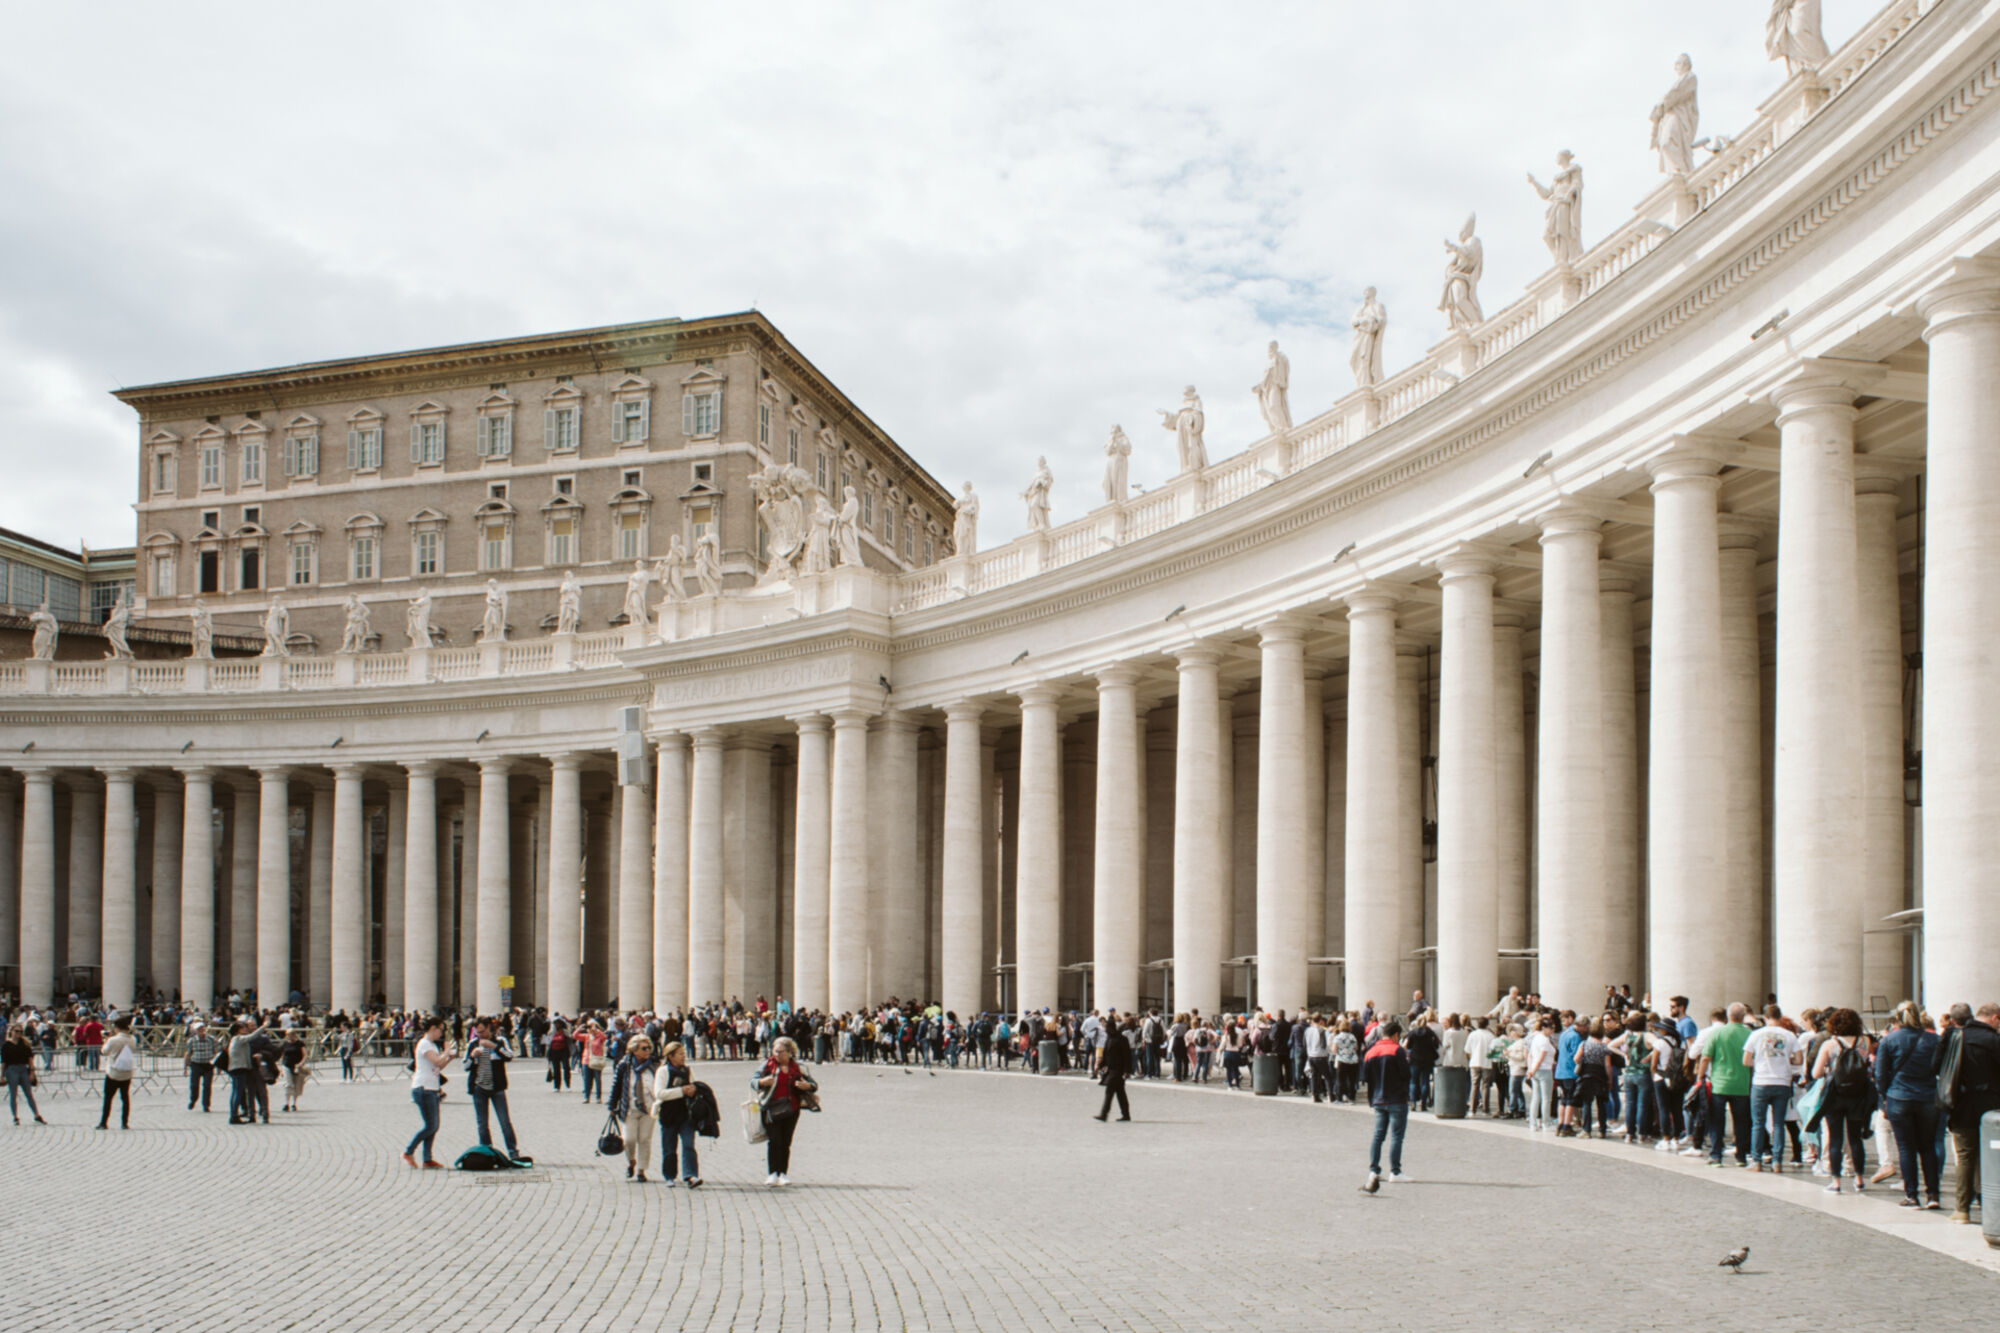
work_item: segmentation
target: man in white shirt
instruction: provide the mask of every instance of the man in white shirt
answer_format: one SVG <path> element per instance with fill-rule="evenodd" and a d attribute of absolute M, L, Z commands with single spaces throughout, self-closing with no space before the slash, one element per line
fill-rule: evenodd
<path fill-rule="evenodd" d="M 1315 1014 L 1305 1029 L 1303 1047 L 1308 1069 L 1312 1098 L 1315 1104 L 1332 1095 L 1330 1080 L 1332 1045 L 1324 1014 Z"/>
<path fill-rule="evenodd" d="M 456 1054 L 456 1048 L 444 1042 L 444 1024 L 442 1018 L 433 1016 L 424 1020 L 423 1035 L 416 1048 L 412 1064 L 412 1098 L 422 1115 L 422 1124 L 401 1155 L 405 1164 L 414 1168 L 420 1165 L 414 1154 L 420 1144 L 423 1150 L 422 1168 L 441 1169 L 442 1165 L 433 1158 L 433 1142 L 439 1128 L 439 1111 L 442 1092 L 442 1071 Z"/>
<path fill-rule="evenodd" d="M 1750 1170 L 1782 1171 L 1784 1125 L 1798 1067 L 1803 1059 L 1803 1043 L 1781 1024 L 1782 1014 L 1776 1004 L 1766 1006 L 1764 1025 L 1750 1033 L 1743 1050 L 1743 1063 L 1752 1069 L 1751 1092 L 1752 1141 Z"/>
<path fill-rule="evenodd" d="M 1482 1016 L 1474 1019 L 1474 1026 L 1466 1041 L 1466 1057 L 1471 1073 L 1471 1088 L 1469 1112 L 1490 1113 L 1486 1111 L 1486 1097 L 1493 1089 L 1491 1054 L 1495 1039 L 1487 1018 Z"/>

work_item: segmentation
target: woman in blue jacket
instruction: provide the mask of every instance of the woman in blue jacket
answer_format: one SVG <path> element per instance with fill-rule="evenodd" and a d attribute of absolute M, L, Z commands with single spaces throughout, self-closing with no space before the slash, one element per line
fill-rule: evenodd
<path fill-rule="evenodd" d="M 1928 1021 L 1914 1003 L 1906 1000 L 1894 1013 L 1895 1028 L 1878 1044 L 1875 1063 L 1875 1082 L 1884 1104 L 1884 1113 L 1895 1130 L 1905 1194 L 1901 1207 L 1939 1209 L 1940 1163 L 1937 1148 L 1937 1113 L 1934 1056 L 1938 1040 Z M 1921 1202 L 1916 1191 L 1920 1166 L 1924 1195 Z"/>

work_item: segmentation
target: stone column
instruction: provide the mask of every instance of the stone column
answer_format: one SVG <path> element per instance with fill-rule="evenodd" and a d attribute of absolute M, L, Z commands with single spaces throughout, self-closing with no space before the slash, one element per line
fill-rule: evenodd
<path fill-rule="evenodd" d="M 1911 994 L 1905 969 L 1905 937 L 1884 919 L 1906 907 L 1903 686 L 1903 649 L 1897 516 L 1899 497 L 1896 476 L 1864 465 L 1856 482 L 1858 687 L 1860 696 L 1863 763 L 1861 778 L 1861 879 L 1862 969 L 1860 999 L 1901 997 Z"/>
<path fill-rule="evenodd" d="M 724 1000 L 724 891 L 723 802 L 725 733 L 718 728 L 704 728 L 693 735 L 692 802 L 690 821 L 689 962 L 690 1002 L 699 1005 Z"/>
<path fill-rule="evenodd" d="M 1023 833 L 1019 854 L 1016 899 L 1018 1009 L 1027 1010 L 1058 1004 L 1062 845 L 1059 692 L 1054 686 L 1036 684 L 1019 691 L 1022 709 L 1020 822 Z"/>
<path fill-rule="evenodd" d="M 107 1003 L 127 1010 L 136 1000 L 137 882 L 136 813 L 132 770 L 124 768 L 101 769 L 105 784 L 103 818 L 102 873 L 103 896 L 102 927 L 103 952 L 102 993 Z"/>
<path fill-rule="evenodd" d="M 649 1006 L 654 998 L 653 952 L 654 936 L 653 902 L 654 882 L 652 828 L 655 811 L 651 793 L 644 784 L 625 786 L 621 812 L 620 892 L 617 934 L 618 971 L 621 1003 L 626 1010 Z"/>
<path fill-rule="evenodd" d="M 1709 965 L 1721 983 L 1715 997 L 1766 995 L 1766 905 L 1763 692 L 1762 644 L 1759 621 L 1758 541 L 1752 532 L 1725 530 L 1720 541 L 1720 663 L 1717 710 L 1723 720 L 1720 759 L 1724 830 L 1719 896 L 1712 901 L 1722 929 L 1713 936 L 1719 962 Z M 1654 971 L 1656 1000 L 1665 985 Z M 1664 993 L 1696 995 L 1672 985 Z M 1702 1014 L 1714 1005 L 1700 1000 Z"/>
<path fill-rule="evenodd" d="M 791 990 L 796 1007 L 824 1011 L 828 1002 L 828 912 L 831 794 L 831 722 L 824 716 L 815 714 L 793 718 L 798 731 L 794 828 L 793 967 Z"/>
<path fill-rule="evenodd" d="M 1114 665 L 1097 672 L 1099 708 L 1097 742 L 1092 928 L 1093 1006 L 1132 1014 L 1139 1006 L 1144 918 L 1142 819 L 1145 785 L 1143 777 L 1144 735 L 1136 698 L 1137 671 L 1128 665 Z M 976 774 L 977 721 L 972 722 L 967 769 Z"/>
<path fill-rule="evenodd" d="M 479 845 L 476 887 L 478 901 L 476 937 L 476 980 L 473 988 L 479 1013 L 497 1013 L 500 1008 L 500 977 L 510 973 L 511 884 L 509 822 L 509 778 L 512 762 L 508 757 L 487 757 L 479 759 Z"/>
<path fill-rule="evenodd" d="M 916 856 L 917 794 L 917 726 L 906 713 L 891 710 L 878 717 L 874 744 L 880 758 L 871 779 L 870 811 L 877 818 L 871 830 L 870 858 L 877 901 L 874 917 L 878 933 L 871 949 L 878 997 L 922 998 L 925 944 L 923 903 Z"/>
<path fill-rule="evenodd" d="M 999 1006 L 999 976 L 992 965 L 997 961 L 997 943 L 1005 937 L 1000 928 L 1001 891 L 999 829 L 989 825 L 981 841 L 982 881 L 980 983 L 981 1008 L 991 1010 Z M 984 735 L 979 749 L 981 813 L 999 824 L 997 803 L 1002 788 L 997 769 L 997 745 L 990 735 Z"/>
<path fill-rule="evenodd" d="M 480 872 L 482 808 L 480 798 L 482 779 L 467 776 L 461 780 L 462 803 L 459 812 L 460 853 L 457 886 L 457 1005 L 469 1009 L 478 1009 L 480 892 Z"/>
<path fill-rule="evenodd" d="M 67 960 L 67 966 L 100 966 L 102 962 L 101 942 L 103 821 L 103 798 L 94 776 L 72 783 L 69 830 Z"/>
<path fill-rule="evenodd" d="M 1498 907 L 1498 948 L 1512 950 L 1527 949 L 1533 940 L 1529 890 L 1529 831 L 1522 617 L 1511 613 L 1496 613 L 1493 638 L 1496 831 L 1496 896 Z M 1509 959 L 1501 964 L 1498 984 L 1529 990 L 1530 974 L 1525 962 Z"/>
<path fill-rule="evenodd" d="M 551 1013 L 574 1017 L 581 1008 L 582 947 L 582 813 L 580 768 L 582 756 L 576 753 L 551 754 L 551 814 L 549 844 L 548 945 L 549 968 L 547 990 Z"/>
<path fill-rule="evenodd" d="M 1830 376 L 1810 371 L 1774 393 L 1780 431 L 1779 535 L 1773 845 L 1776 992 L 1792 1010 L 1810 1004 L 1866 1002 L 1861 990 L 1860 763 L 1861 759 L 1853 436 L 1855 391 Z M 1955 566 L 1941 566 L 1938 575 L 1947 580 L 1962 574 Z"/>
<path fill-rule="evenodd" d="M 404 956 L 402 986 L 405 1006 L 419 1013 L 435 1010 L 439 996 L 438 951 L 438 831 L 436 781 L 437 765 L 430 760 L 404 762 L 408 774 L 403 874 L 404 884 L 403 915 Z"/>
<path fill-rule="evenodd" d="M 152 869 L 151 973 L 156 987 L 170 993 L 180 977 L 180 867 L 181 863 L 183 795 L 170 781 L 161 780 L 154 787 L 154 831 Z M 255 982 L 253 973 L 244 984 Z"/>
<path fill-rule="evenodd" d="M 384 994 L 390 1009 L 404 1009 L 406 978 L 408 795 L 406 788 L 392 780 L 389 785 L 387 806 L 384 884 L 384 905 L 382 973 Z"/>
<path fill-rule="evenodd" d="M 1604 894 L 1604 817 L 1599 565 L 1600 521 L 1589 513 L 1562 507 L 1542 518 L 1542 581 L 1537 820 L 1539 990 L 1546 1004 L 1585 1009 L 1601 1000 L 1609 917 Z"/>
<path fill-rule="evenodd" d="M 1178 688 L 1173 835 L 1173 950 L 1172 1007 L 1177 1011 L 1197 1010 L 1212 1019 L 1220 1009 L 1223 941 L 1219 928 L 1225 909 L 1223 878 L 1226 868 L 1220 841 L 1225 791 L 1216 778 L 1226 729 L 1219 693 L 1220 651 L 1212 644 L 1196 642 L 1178 653 Z"/>
<path fill-rule="evenodd" d="M 1307 762 L 1304 639 L 1310 619 L 1285 615 L 1259 625 L 1261 659 L 1257 761 L 1256 859 L 1255 863 L 1257 970 L 1256 1001 L 1260 1008 L 1297 1014 L 1306 1008 L 1309 992 L 1307 953 L 1310 897 L 1308 841 L 1312 823 L 1309 807 L 1313 789 Z"/>
<path fill-rule="evenodd" d="M 1635 996 L 1646 993 L 1644 925 L 1642 918 L 1639 761 L 1633 581 L 1628 577 L 1600 574 L 1601 662 L 1606 863 L 1604 889 L 1607 905 L 1607 951 L 1600 967 L 1606 982 L 1632 985 Z"/>
<path fill-rule="evenodd" d="M 1424 859 L 1424 774 L 1423 721 L 1427 715 L 1434 716 L 1425 678 L 1427 666 L 1421 643 L 1409 639 L 1399 645 L 1397 661 L 1397 827 L 1395 837 L 1397 858 L 1398 992 L 1394 998 L 1400 1003 L 1425 983 L 1424 963 L 1418 952 L 1428 944 L 1426 911 L 1429 892 Z"/>
<path fill-rule="evenodd" d="M 671 732 L 657 738 L 655 806 L 654 920 L 654 1007 L 657 1013 L 690 1004 L 688 980 L 689 806 L 688 737 Z"/>
<path fill-rule="evenodd" d="M 1928 432 L 1923 629 L 1924 698 L 1922 879 L 1926 920 L 1922 990 L 1933 1010 L 1958 1000 L 1976 1004 L 1992 998 L 2000 967 L 2000 762 L 2000 696 L 1994 689 L 1993 665 L 2000 657 L 2000 461 L 1994 450 L 1995 427 L 2000 424 L 2000 268 L 1986 261 L 1957 261 L 1949 281 L 1919 301 L 1929 352 Z"/>
<path fill-rule="evenodd" d="M 0 965 L 13 964 L 18 985 L 20 902 L 19 796 L 9 775 L 0 774 Z"/>
<path fill-rule="evenodd" d="M 363 767 L 357 764 L 336 765 L 331 857 L 331 919 L 330 942 L 331 977 L 330 1006 L 337 1011 L 356 1015 L 366 1004 L 366 970 L 365 936 L 367 913 L 364 876 L 366 832 L 362 798 Z"/>
<path fill-rule="evenodd" d="M 982 765 L 984 709 L 974 701 L 957 701 L 946 708 L 942 886 L 941 891 L 942 943 L 940 996 L 945 1009 L 963 1016 L 985 1009 L 988 919 L 985 905 L 986 805 L 989 794 Z M 805 772 L 805 750 L 802 732 L 801 781 Z M 800 837 L 801 857 L 805 843 Z"/>
<path fill-rule="evenodd" d="M 180 995 L 183 1002 L 206 1012 L 213 1004 L 215 883 L 212 789 L 213 769 L 198 766 L 181 769 L 184 796 L 183 813 Z"/>
<path fill-rule="evenodd" d="M 1343 999 L 1347 1008 L 1356 1009 L 1369 1002 L 1390 1009 L 1401 1006 L 1399 960 L 1399 840 L 1403 794 L 1399 791 L 1398 672 L 1395 645 L 1397 599 L 1381 591 L 1365 590 L 1348 597 L 1349 659 L 1347 682 L 1345 851 L 1344 976 Z"/>
<path fill-rule="evenodd" d="M 1436 1001 L 1442 1012 L 1485 1013 L 1497 997 L 1499 924 L 1493 604 L 1495 567 L 1489 557 L 1470 550 L 1451 553 L 1439 562 L 1443 598 L 1437 790 L 1438 815 Z"/>
<path fill-rule="evenodd" d="M 24 785 L 21 830 L 20 985 L 23 1002 L 38 1008 L 48 1007 L 56 997 L 55 920 L 55 830 L 53 778 L 48 770 L 28 769 L 22 773 Z"/>
<path fill-rule="evenodd" d="M 230 955 L 229 984 L 233 989 L 254 985 L 256 975 L 257 931 L 258 820 L 259 798 L 255 785 L 244 776 L 231 778 L 233 808 L 232 823 L 230 895 Z"/>
<path fill-rule="evenodd" d="M 866 993 L 869 902 L 867 829 L 868 825 L 867 710 L 845 707 L 831 713 L 833 726 L 829 848 L 828 934 L 828 984 L 830 1009 L 837 1013 L 853 1010 L 871 1001 Z"/>
<path fill-rule="evenodd" d="M 312 1004 L 327 1004 L 332 985 L 333 885 L 332 865 L 333 857 L 334 787 L 315 774 L 310 780 L 310 808 L 308 838 L 308 874 L 306 962 L 308 995 Z"/>
<path fill-rule="evenodd" d="M 270 1007 L 284 1003 L 291 988 L 291 875 L 289 797 L 289 770 L 281 767 L 259 768 L 260 811 L 258 820 L 257 941 L 256 987 L 259 1004 Z"/>

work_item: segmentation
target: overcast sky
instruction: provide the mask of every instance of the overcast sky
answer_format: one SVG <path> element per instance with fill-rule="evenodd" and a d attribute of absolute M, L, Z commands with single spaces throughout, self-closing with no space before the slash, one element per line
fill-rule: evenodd
<path fill-rule="evenodd" d="M 0 523 L 66 545 L 132 543 L 136 419 L 108 393 L 123 385 L 625 321 L 759 309 L 951 491 L 970 478 L 984 498 L 987 545 L 1025 527 L 1017 493 L 1044 452 L 1057 476 L 1057 523 L 1096 504 L 1103 438 L 1120 422 L 1134 440 L 1133 480 L 1155 485 L 1173 471 L 1172 441 L 1156 417 L 1192 381 L 1204 395 L 1212 460 L 1262 434 L 1251 393 L 1273 336 L 1291 356 L 1293 418 L 1305 420 L 1348 389 L 1347 326 L 1363 286 L 1377 285 L 1391 315 L 1386 358 L 1392 374 L 1440 338 L 1441 242 L 1476 208 L 1488 258 L 1482 300 L 1496 311 L 1547 265 L 1539 202 L 1522 177 L 1570 147 L 1586 169 L 1585 244 L 1608 232 L 1657 181 L 1646 118 L 1685 49 L 1701 80 L 1702 132 L 1737 133 L 1783 77 L 1762 51 L 1767 0 L 1328 1 L 1304 5 L 1124 4 L 371 4 L 331 5 L 8 5 L 0 88 Z M 1828 41 L 1836 47 L 1879 8 L 1876 0 L 1824 0 Z"/>

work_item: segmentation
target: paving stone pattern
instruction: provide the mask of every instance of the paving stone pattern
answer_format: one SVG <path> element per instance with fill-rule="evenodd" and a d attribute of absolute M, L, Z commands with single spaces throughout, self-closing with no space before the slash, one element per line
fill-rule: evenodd
<path fill-rule="evenodd" d="M 1859 1226 L 1690 1174 L 1412 1118 L 1405 1162 L 1413 1182 L 1359 1194 L 1371 1120 L 1363 1113 L 1135 1084 L 1135 1124 L 1095 1123 L 1096 1089 L 1084 1080 L 838 1066 L 824 1071 L 827 1109 L 800 1128 L 791 1189 L 765 1188 L 762 1149 L 744 1145 L 733 1121 L 749 1066 L 699 1065 L 725 1104 L 725 1137 L 703 1141 L 704 1190 L 628 1185 L 621 1166 L 591 1154 L 603 1112 L 518 1073 L 511 1104 L 533 1172 L 482 1175 L 408 1170 L 397 1155 L 417 1120 L 406 1089 L 390 1081 L 341 1086 L 334 1068 L 307 1089 L 304 1111 L 244 1130 L 155 1094 L 137 1101 L 132 1131 L 95 1131 L 95 1100 L 54 1100 L 49 1129 L 0 1121 L 0 1253 L 7 1261 L 0 1330 L 637 1330 L 1493 1328 L 1841 1330 L 2000 1327 L 2000 1277 Z M 438 1146 L 451 1157 L 474 1140 L 470 1106 L 456 1077 Z M 1753 1248 L 1742 1277 L 1715 1268 L 1716 1259 L 1744 1242 Z"/>

